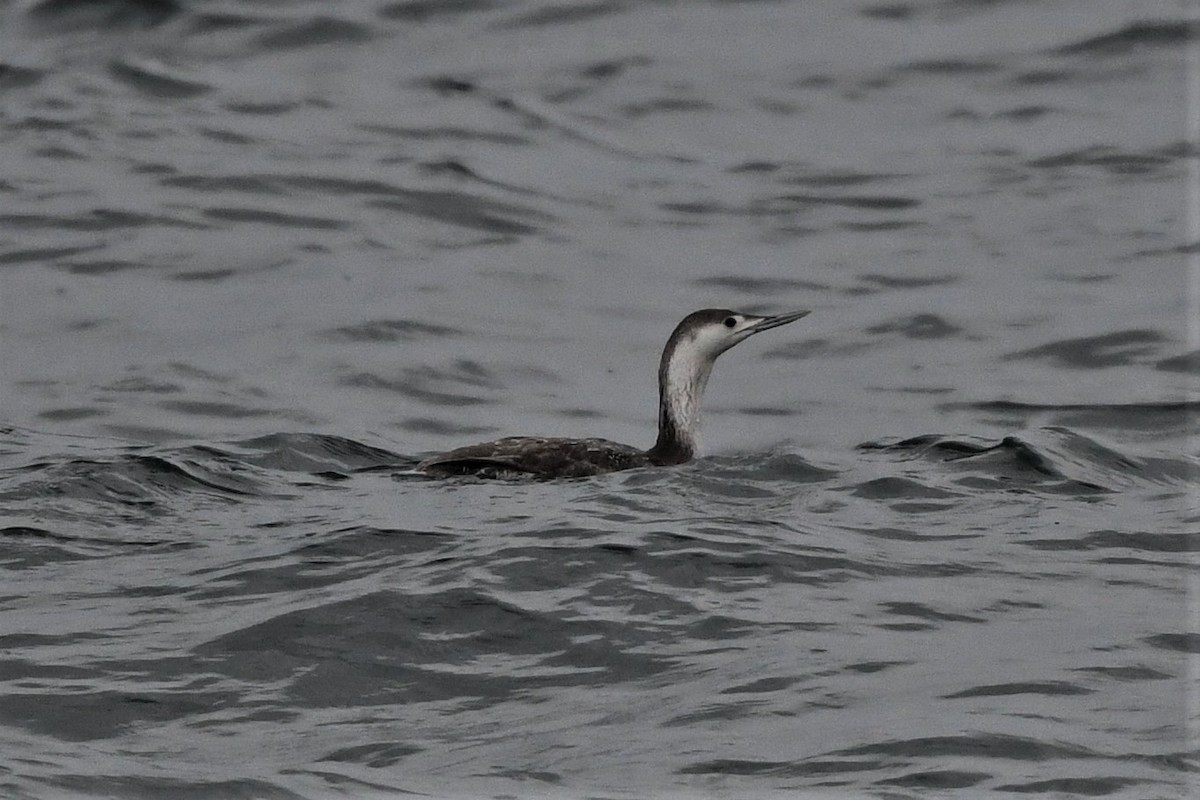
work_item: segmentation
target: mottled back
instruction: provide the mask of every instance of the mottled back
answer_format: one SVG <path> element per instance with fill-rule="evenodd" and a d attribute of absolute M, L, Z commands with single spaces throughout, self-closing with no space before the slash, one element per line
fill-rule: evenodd
<path fill-rule="evenodd" d="M 419 464 L 418 469 L 435 476 L 470 475 L 488 478 L 525 479 L 541 479 L 582 477 L 652 465 L 645 451 L 612 441 L 596 438 L 578 439 L 519 436 L 502 439 L 463 447 L 439 454 Z"/>

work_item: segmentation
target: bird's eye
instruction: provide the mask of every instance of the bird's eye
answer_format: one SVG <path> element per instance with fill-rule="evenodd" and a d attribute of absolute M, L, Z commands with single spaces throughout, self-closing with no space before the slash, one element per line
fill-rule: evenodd
<path fill-rule="evenodd" d="M 734 328 L 737 324 L 737 318 L 730 316 L 725 319 L 723 323 L 727 328 Z"/>

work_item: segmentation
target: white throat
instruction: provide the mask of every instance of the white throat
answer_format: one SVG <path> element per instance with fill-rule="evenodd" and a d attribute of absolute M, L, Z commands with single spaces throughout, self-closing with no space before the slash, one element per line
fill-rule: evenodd
<path fill-rule="evenodd" d="M 669 415 L 675 424 L 675 431 L 679 440 L 689 446 L 693 451 L 697 450 L 700 427 L 702 399 L 710 376 L 715 357 L 704 352 L 689 342 L 677 348 L 666 367 L 660 401 L 664 406 L 663 411 Z"/>

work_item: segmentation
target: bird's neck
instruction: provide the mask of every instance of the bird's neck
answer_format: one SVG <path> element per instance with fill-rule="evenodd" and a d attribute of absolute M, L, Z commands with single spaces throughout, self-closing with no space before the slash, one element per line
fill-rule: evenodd
<path fill-rule="evenodd" d="M 697 449 L 700 420 L 701 401 L 711 372 L 712 363 L 710 359 L 699 358 L 688 352 L 671 349 L 664 354 L 659 371 L 659 398 L 660 404 L 657 442 L 648 452 L 651 461 L 660 465 L 670 465 L 683 463 L 693 458 Z"/>

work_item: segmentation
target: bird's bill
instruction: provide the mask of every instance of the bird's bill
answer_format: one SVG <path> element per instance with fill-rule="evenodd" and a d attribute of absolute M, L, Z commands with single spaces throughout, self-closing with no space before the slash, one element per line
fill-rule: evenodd
<path fill-rule="evenodd" d="M 811 313 L 811 310 L 799 310 L 761 318 L 749 327 L 749 332 L 756 333 L 791 323 Z"/>

